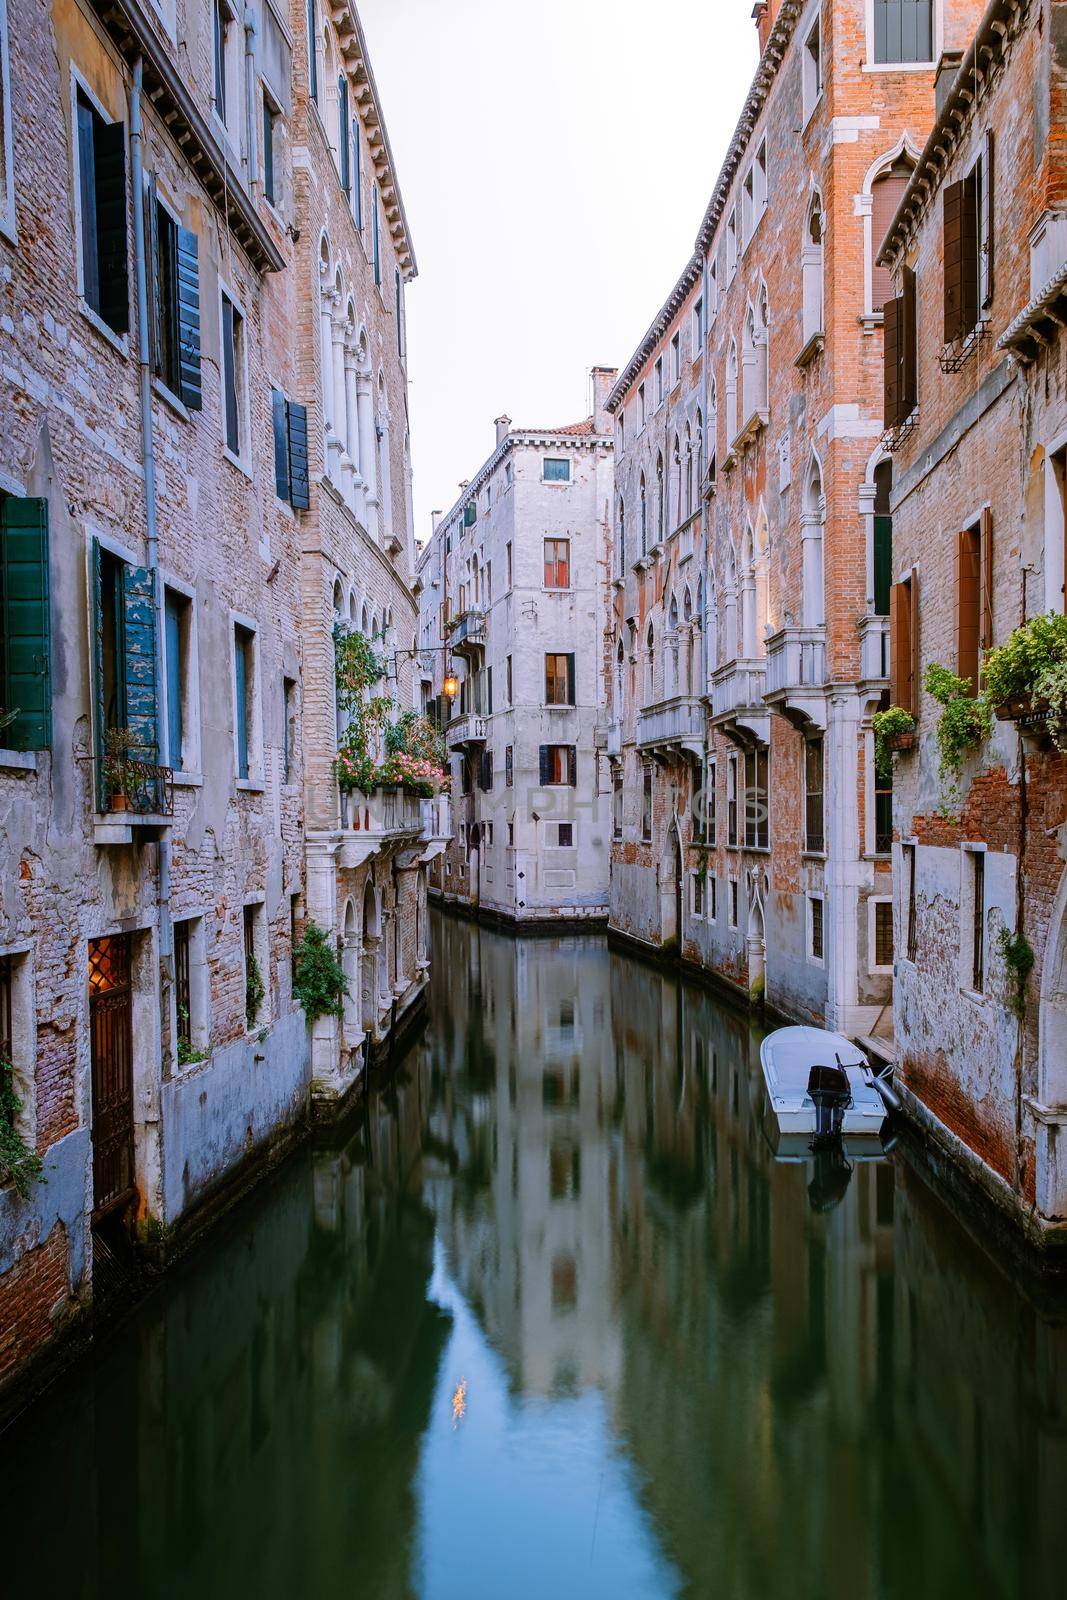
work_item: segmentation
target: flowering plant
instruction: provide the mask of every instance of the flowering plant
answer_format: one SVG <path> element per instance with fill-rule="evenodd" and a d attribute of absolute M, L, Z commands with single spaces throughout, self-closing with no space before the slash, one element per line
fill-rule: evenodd
<path fill-rule="evenodd" d="M 342 747 L 339 751 L 335 763 L 335 772 L 339 788 L 344 792 L 356 790 L 366 793 L 372 792 L 378 783 L 378 768 L 372 756 L 355 745 Z"/>

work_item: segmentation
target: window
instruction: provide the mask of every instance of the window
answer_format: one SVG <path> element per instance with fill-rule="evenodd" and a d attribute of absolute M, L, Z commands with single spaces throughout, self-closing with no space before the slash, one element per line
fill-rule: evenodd
<path fill-rule="evenodd" d="M 280 390 L 272 389 L 272 414 L 275 456 L 276 490 L 278 498 L 287 501 L 296 509 L 308 509 L 309 503 L 307 410 L 304 406 L 288 399 Z"/>
<path fill-rule="evenodd" d="M 618 503 L 618 526 L 616 572 L 620 575 L 625 574 L 626 564 L 626 547 L 625 506 L 624 502 L 620 496 Z"/>
<path fill-rule="evenodd" d="M 267 953 L 265 947 L 265 918 L 263 905 L 259 903 L 243 906 L 243 937 L 245 992 L 245 1022 L 249 1031 L 254 1030 L 265 1017 Z"/>
<path fill-rule="evenodd" d="M 0 732 L 0 745 L 19 750 L 48 749 L 51 741 L 51 624 L 48 507 L 44 499 L 0 495 L 0 715 L 13 718 Z"/>
<path fill-rule="evenodd" d="M 976 993 L 983 993 L 985 989 L 985 852 L 981 850 L 964 851 L 970 864 L 971 960 L 970 987 Z"/>
<path fill-rule="evenodd" d="M 642 771 L 642 800 L 641 823 L 641 838 L 643 842 L 651 842 L 653 830 L 653 770 L 651 764 L 644 764 Z"/>
<path fill-rule="evenodd" d="M 876 854 L 888 854 L 892 851 L 893 835 L 893 771 L 891 758 L 879 764 L 876 753 L 874 764 L 874 789 L 875 829 L 874 850 Z"/>
<path fill-rule="evenodd" d="M 514 783 L 514 769 L 513 746 L 509 745 L 505 747 L 505 786 L 511 788 Z"/>
<path fill-rule="evenodd" d="M 548 482 L 555 482 L 566 483 L 570 481 L 571 471 L 570 473 L 571 464 L 569 459 L 551 458 L 545 458 L 543 465 L 543 481 Z"/>
<path fill-rule="evenodd" d="M 822 896 L 810 895 L 808 899 L 809 917 L 809 955 L 814 962 L 821 962 L 824 958 L 824 904 Z"/>
<path fill-rule="evenodd" d="M 641 383 L 638 388 L 638 423 L 639 431 L 644 429 L 646 421 L 646 391 L 645 384 Z"/>
<path fill-rule="evenodd" d="M 892 273 L 887 268 L 878 264 L 877 258 L 889 227 L 894 218 L 913 171 L 912 163 L 908 157 L 901 155 L 873 181 L 871 195 L 872 216 L 871 237 L 871 249 L 872 313 L 880 313 L 894 292 Z"/>
<path fill-rule="evenodd" d="M 208 1002 L 209 998 L 209 982 L 206 963 L 202 918 L 188 918 L 175 922 L 173 930 L 176 1058 L 179 1069 L 203 1059 L 209 1043 Z"/>
<path fill-rule="evenodd" d="M 197 724 L 193 667 L 193 605 L 190 597 L 166 587 L 164 601 L 164 651 L 166 698 L 166 747 L 163 761 L 175 771 L 193 770 L 196 760 L 196 738 Z"/>
<path fill-rule="evenodd" d="M 372 185 L 372 253 L 374 280 L 376 286 L 380 287 L 382 279 L 380 236 L 380 217 L 379 196 L 377 184 Z"/>
<path fill-rule="evenodd" d="M 512 543 L 508 541 L 505 547 L 506 588 L 509 592 L 513 586 L 513 566 Z"/>
<path fill-rule="evenodd" d="M 614 772 L 612 782 L 612 838 L 619 841 L 623 836 L 623 811 L 624 799 L 623 782 L 621 773 Z"/>
<path fill-rule="evenodd" d="M 713 873 L 708 873 L 706 886 L 707 918 L 709 922 L 717 921 L 717 876 Z"/>
<path fill-rule="evenodd" d="M 916 274 L 906 266 L 901 269 L 901 295 L 886 301 L 883 308 L 884 330 L 884 418 L 886 428 L 898 427 L 907 421 L 918 402 L 916 291 Z"/>
<path fill-rule="evenodd" d="M 215 113 L 236 143 L 233 130 L 238 126 L 241 110 L 237 82 L 243 42 L 241 29 L 237 26 L 236 11 L 227 0 L 212 0 L 213 34 L 213 84 Z"/>
<path fill-rule="evenodd" d="M 987 133 L 985 151 L 964 179 L 946 186 L 943 193 L 944 335 L 946 345 L 966 339 L 978 325 L 982 311 L 989 309 L 992 300 L 993 236 L 991 203 L 992 137 Z"/>
<path fill-rule="evenodd" d="M 718 311 L 718 267 L 717 260 L 710 260 L 708 281 L 709 289 L 709 299 L 708 314 L 709 322 L 714 319 Z"/>
<path fill-rule="evenodd" d="M 562 848 L 574 848 L 573 822 L 545 823 L 545 842 L 547 847 Z"/>
<path fill-rule="evenodd" d="M 741 197 L 743 242 L 747 244 L 765 212 L 767 200 L 767 147 L 765 138 L 759 146 L 754 160 L 744 180 Z"/>
<path fill-rule="evenodd" d="M 664 396 L 664 384 L 663 361 L 662 356 L 656 359 L 654 370 L 654 383 L 655 403 L 657 407 L 662 403 Z"/>
<path fill-rule="evenodd" d="M 82 299 L 94 315 L 118 336 L 129 331 L 129 311 L 125 129 L 124 122 L 106 122 L 80 85 L 76 94 L 78 190 L 79 254 Z"/>
<path fill-rule="evenodd" d="M 316 16 L 316 0 L 307 0 L 308 56 L 309 82 L 309 90 L 312 101 L 318 102 L 318 78 L 317 45 L 318 32 Z"/>
<path fill-rule="evenodd" d="M 704 913 L 704 894 L 706 878 L 702 869 L 698 869 L 691 874 L 691 913 L 694 918 L 702 918 Z"/>
<path fill-rule="evenodd" d="M 817 194 L 812 200 L 808 214 L 802 257 L 803 325 L 803 336 L 805 348 L 817 335 L 823 334 L 824 311 L 823 292 L 824 258 L 823 215 L 821 199 Z"/>
<path fill-rule="evenodd" d="M 708 845 L 714 849 L 717 842 L 717 807 L 716 782 L 717 762 L 713 759 L 708 762 L 705 795 L 705 838 Z"/>
<path fill-rule="evenodd" d="M 737 235 L 736 212 L 732 210 L 728 217 L 726 227 L 726 259 L 725 264 L 727 282 L 731 281 L 736 270 L 737 260 Z"/>
<path fill-rule="evenodd" d="M 878 900 L 873 902 L 874 940 L 873 964 L 875 968 L 891 969 L 893 965 L 894 949 L 893 924 L 893 905 L 891 900 Z"/>
<path fill-rule="evenodd" d="M 463 522 L 463 527 L 466 529 L 474 526 L 477 520 L 477 501 L 476 498 L 468 502 L 464 509 Z"/>
<path fill-rule="evenodd" d="M 992 645 L 993 582 L 992 577 L 992 523 L 990 511 L 986 507 L 979 523 L 957 534 L 956 588 L 957 670 L 959 677 L 969 681 L 972 695 L 978 692 L 981 653 Z"/>
<path fill-rule="evenodd" d="M 727 845 L 732 848 L 737 848 L 739 841 L 738 773 L 738 755 L 730 754 L 727 763 Z"/>
<path fill-rule="evenodd" d="M 694 305 L 692 315 L 692 352 L 694 361 L 702 352 L 705 333 L 704 324 L 704 303 L 703 298 L 699 298 Z"/>
<path fill-rule="evenodd" d="M 349 103 L 347 79 L 343 73 L 338 76 L 337 88 L 338 98 L 338 163 L 341 186 L 347 196 L 351 194 L 351 161 L 349 139 Z"/>
<path fill-rule="evenodd" d="M 933 0 L 873 0 L 874 40 L 874 63 L 930 63 L 933 59 Z"/>
<path fill-rule="evenodd" d="M 144 770 L 158 762 L 157 731 L 156 632 L 155 575 L 151 568 L 133 566 L 103 547 L 94 538 L 91 548 L 91 580 L 93 643 L 91 663 L 98 806 L 103 813 L 112 810 L 112 800 L 123 793 L 127 809 L 156 812 L 162 807 L 157 774 Z M 108 750 L 108 734 L 124 731 L 129 747 L 118 764 Z"/>
<path fill-rule="evenodd" d="M 249 781 L 254 764 L 256 724 L 255 711 L 257 686 L 256 681 L 256 637 L 254 631 L 237 622 L 234 626 L 234 661 L 235 749 L 237 776 L 240 780 Z"/>
<path fill-rule="evenodd" d="M 364 174 L 359 115 L 354 113 L 351 120 L 352 158 L 353 164 L 352 207 L 355 226 L 362 236 L 364 229 L 363 181 Z"/>
<path fill-rule="evenodd" d="M 802 87 L 803 113 L 805 121 L 809 118 L 822 92 L 823 84 L 823 75 L 820 19 L 816 18 L 805 39 L 802 55 Z"/>
<path fill-rule="evenodd" d="M 918 714 L 919 615 L 918 610 L 918 573 L 914 569 L 908 578 L 892 586 L 890 594 L 890 667 L 892 703 L 907 711 L 914 717 Z"/>
<path fill-rule="evenodd" d="M 821 737 L 806 741 L 804 758 L 805 772 L 805 847 L 808 852 L 822 854 L 825 849 L 824 826 L 824 743 Z"/>
<path fill-rule="evenodd" d="M 748 848 L 769 849 L 769 751 L 765 747 L 745 754 L 746 774 L 745 843 Z"/>
<path fill-rule="evenodd" d="M 736 930 L 739 926 L 739 893 L 738 880 L 734 878 L 729 880 L 729 928 Z"/>
<path fill-rule="evenodd" d="M 670 351 L 671 357 L 671 381 L 672 387 L 680 381 L 681 373 L 681 363 L 680 334 L 676 332 L 671 339 Z"/>
<path fill-rule="evenodd" d="M 290 782 L 293 774 L 293 760 L 296 748 L 297 687 L 295 679 L 283 677 L 282 688 L 282 782 L 286 783 Z"/>
<path fill-rule="evenodd" d="M 570 585 L 570 538 L 545 538 L 544 543 L 544 588 L 549 589 L 568 589 Z"/>
<path fill-rule="evenodd" d="M 490 792 L 493 786 L 493 758 L 492 751 L 487 749 L 481 752 L 479 767 L 479 787 L 484 792 Z"/>
<path fill-rule="evenodd" d="M 550 706 L 574 706 L 576 702 L 575 697 L 575 653 L 553 653 L 545 655 L 545 705 Z"/>
<path fill-rule="evenodd" d="M 513 657 L 509 654 L 505 659 L 505 663 L 506 683 L 505 687 L 506 693 L 506 704 L 510 707 L 513 703 Z"/>
<path fill-rule="evenodd" d="M 149 267 L 150 350 L 153 375 L 191 410 L 202 408 L 199 290 L 198 235 L 181 227 L 156 193 L 154 175 L 149 178 L 145 197 Z"/>
<path fill-rule="evenodd" d="M 245 384 L 244 317 L 234 302 L 224 290 L 221 296 L 222 385 L 224 437 L 226 448 L 234 458 L 241 458 L 245 444 Z"/>
<path fill-rule="evenodd" d="M 917 896 L 916 873 L 916 846 L 912 844 L 902 845 L 902 856 L 904 868 L 907 900 L 906 905 L 906 956 L 909 961 L 915 962 L 917 958 Z"/>
<path fill-rule="evenodd" d="M 542 745 L 540 749 L 539 780 L 542 787 L 551 786 L 576 787 L 576 750 L 575 746 L 557 745 Z"/>
<path fill-rule="evenodd" d="M 263 149 L 263 187 L 264 197 L 272 206 L 276 206 L 279 196 L 276 169 L 276 160 L 278 139 L 277 134 L 280 117 L 280 109 L 264 87 L 262 95 L 263 118 L 262 125 Z"/>

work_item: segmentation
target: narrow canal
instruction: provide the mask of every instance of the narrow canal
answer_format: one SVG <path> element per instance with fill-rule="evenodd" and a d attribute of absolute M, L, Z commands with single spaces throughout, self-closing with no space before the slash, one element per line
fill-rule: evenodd
<path fill-rule="evenodd" d="M 663 1597 L 1014 1596 L 1059 1590 L 1067 1483 L 1067 1329 L 1003 1277 L 901 1157 L 856 1165 L 836 1206 L 807 1163 L 776 1163 L 758 1128 L 758 1051 L 746 1025 L 707 993 L 611 952 L 599 937 L 525 941 L 437 917 L 429 1029 L 341 1147 L 304 1150 L 232 1217 L 145 1306 L 0 1440 L 0 1591 L 7 1597 L 255 1597 L 462 1600 L 659 1600 Z"/>

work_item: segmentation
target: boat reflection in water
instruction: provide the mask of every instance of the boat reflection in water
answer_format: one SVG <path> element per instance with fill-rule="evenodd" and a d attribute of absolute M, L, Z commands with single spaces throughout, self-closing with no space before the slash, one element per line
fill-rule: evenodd
<path fill-rule="evenodd" d="M 234 1596 L 498 1597 L 855 1596 L 1013 1595 L 1061 1588 L 1058 1534 L 1067 1489 L 1067 1337 L 1062 1309 L 1038 1306 L 996 1269 L 902 1159 L 846 1160 L 851 1170 L 776 1157 L 761 1130 L 758 1037 L 710 994 L 585 938 L 525 940 L 436 918 L 430 1028 L 341 1148 L 305 1150 L 86 1364 L 4 1437 L 0 1460 L 6 1596 Z"/>

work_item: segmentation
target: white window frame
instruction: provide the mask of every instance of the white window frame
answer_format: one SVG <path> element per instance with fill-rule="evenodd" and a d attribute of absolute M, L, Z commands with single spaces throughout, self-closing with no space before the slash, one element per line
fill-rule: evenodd
<path fill-rule="evenodd" d="M 671 386 L 672 390 L 680 382 L 682 365 L 681 356 L 681 337 L 680 330 L 676 330 L 672 336 L 670 344 L 670 351 L 671 361 L 670 366 Z"/>
<path fill-rule="evenodd" d="M 874 0 L 865 0 L 866 48 L 866 58 L 861 67 L 861 71 L 872 73 L 897 72 L 929 72 L 935 68 L 944 48 L 943 0 L 933 0 L 932 58 L 926 62 L 888 63 L 874 62 L 875 39 L 874 16 Z"/>
<path fill-rule="evenodd" d="M 264 893 L 254 893 L 241 901 L 241 920 L 239 931 L 242 962 L 241 969 L 245 984 L 242 988 L 241 999 L 242 1024 L 246 1035 L 254 1035 L 265 1027 L 269 1027 L 273 1019 L 273 998 L 270 968 L 270 932 Z M 247 977 L 244 942 L 244 914 L 247 909 L 253 909 L 253 947 L 264 991 L 255 1019 L 249 1024 L 245 1003 Z"/>
<path fill-rule="evenodd" d="M 876 906 L 888 904 L 892 910 L 894 903 L 892 895 L 871 895 L 867 901 L 868 943 L 868 971 L 869 975 L 893 976 L 897 946 L 897 931 L 895 914 L 893 918 L 893 942 L 894 960 L 887 965 L 877 963 L 875 959 L 876 945 Z M 825 943 L 825 908 L 824 910 L 824 945 Z"/>
<path fill-rule="evenodd" d="M 665 396 L 665 386 L 663 358 L 662 353 L 656 360 L 654 366 L 655 405 L 657 409 L 663 403 Z"/>
<path fill-rule="evenodd" d="M 637 393 L 638 405 L 638 434 L 642 433 L 646 424 L 647 412 L 646 389 L 645 383 L 641 382 L 638 387 Z"/>
<path fill-rule="evenodd" d="M 12 100 L 9 44 L 7 0 L 0 0 L 0 91 L 3 101 L 3 124 L 0 131 L 5 159 L 4 185 L 0 197 L 0 233 L 13 244 L 18 242 L 17 223 L 15 200 Z"/>
<path fill-rule="evenodd" d="M 241 133 L 245 115 L 243 77 L 244 53 L 244 31 L 242 17 L 235 0 L 221 0 L 232 12 L 223 42 L 222 70 L 226 103 L 226 116 L 221 115 L 214 97 L 214 8 L 219 0 L 211 0 L 212 13 L 209 20 L 211 33 L 212 116 L 234 153 L 241 154 Z"/>
<path fill-rule="evenodd" d="M 990 971 L 990 949 L 987 926 L 989 905 L 988 848 L 984 842 L 966 841 L 960 845 L 960 861 L 959 926 L 960 930 L 959 975 L 961 993 L 978 1004 L 985 1005 L 991 1001 L 989 985 Z M 983 879 L 984 899 L 982 921 L 983 970 L 986 987 L 981 991 L 973 989 L 973 902 L 974 864 L 972 858 L 979 855 L 987 859 Z"/>
<path fill-rule="evenodd" d="M 35 950 L 31 941 L 20 941 L 0 947 L 0 956 L 12 962 L 11 1020 L 12 1024 L 11 1046 L 14 1090 L 22 1105 L 17 1120 L 18 1131 L 31 1149 L 36 1149 L 37 1112 L 36 1075 L 37 1034 Z"/>
<path fill-rule="evenodd" d="M 693 360 L 697 359 L 702 350 L 704 335 L 704 299 L 702 294 L 696 301 L 692 309 L 692 340 Z"/>
<path fill-rule="evenodd" d="M 173 780 L 176 785 L 193 787 L 202 785 L 201 708 L 200 696 L 197 598 L 195 588 L 162 569 L 158 578 L 163 587 L 164 614 L 167 589 L 185 599 L 189 609 L 188 658 L 187 668 L 188 680 L 183 698 L 183 766 L 173 769 Z M 169 704 L 168 685 L 169 677 L 166 665 L 166 634 L 164 622 L 161 656 L 163 663 L 161 694 L 165 729 L 168 725 Z M 189 755 L 188 765 L 184 764 L 186 749 Z M 187 701 L 189 715 L 185 717 Z"/>
<path fill-rule="evenodd" d="M 707 876 L 706 872 L 701 887 L 701 909 L 697 910 L 697 902 L 698 884 L 700 884 L 700 868 L 690 871 L 690 894 L 689 915 L 691 920 L 706 920 L 706 904 Z"/>
<path fill-rule="evenodd" d="M 190 1043 L 193 1049 L 210 1055 L 211 1015 L 211 986 L 207 950 L 206 922 L 208 910 L 201 905 L 174 918 L 174 925 L 191 924 L 189 975 L 190 1001 Z M 190 1063 L 180 1066 L 177 1057 L 177 986 L 175 982 L 172 986 L 171 1013 L 171 1037 L 173 1041 L 173 1063 L 175 1071 L 184 1073 L 195 1070 L 200 1063 Z"/>
<path fill-rule="evenodd" d="M 218 356 L 220 383 L 220 437 L 225 458 L 248 478 L 252 479 L 252 452 L 249 381 L 248 376 L 248 345 L 249 321 L 243 302 L 232 287 L 220 275 L 217 307 L 219 338 Z M 242 329 L 237 376 L 239 384 L 238 403 L 239 423 L 242 433 L 242 452 L 236 455 L 228 446 L 226 439 L 225 381 L 223 350 L 223 321 L 222 308 L 224 299 L 228 299 L 241 319 Z"/>
<path fill-rule="evenodd" d="M 740 927 L 740 893 L 739 880 L 735 875 L 729 874 L 727 880 L 727 926 L 732 931 L 738 931 Z"/>
<path fill-rule="evenodd" d="M 233 773 L 236 786 L 239 791 L 261 792 L 265 789 L 262 700 L 262 656 L 259 624 L 255 619 L 232 609 L 229 613 L 229 641 L 232 719 Z M 247 731 L 248 739 L 248 778 L 240 778 L 237 730 L 236 667 L 237 627 L 241 627 L 252 636 L 252 654 L 253 682 L 250 688 L 252 715 Z"/>
<path fill-rule="evenodd" d="M 826 57 L 824 32 L 822 27 L 821 6 L 817 5 L 814 13 L 804 32 L 801 43 L 802 109 L 802 127 L 806 127 L 824 97 Z M 873 47 L 873 0 L 867 0 L 870 19 L 869 52 Z M 810 47 L 812 36 L 818 29 L 818 54 L 816 62 Z"/>
<path fill-rule="evenodd" d="M 126 358 L 129 353 L 129 336 L 115 331 L 101 318 L 85 298 L 82 241 L 81 188 L 80 175 L 80 139 L 77 100 L 79 88 L 103 120 L 110 125 L 123 119 L 114 118 L 96 95 L 89 83 L 72 62 L 70 90 L 71 134 L 71 192 L 73 201 L 76 281 L 80 312 L 98 333 Z M 129 129 L 124 122 L 127 174 L 131 168 L 129 157 Z M 10 95 L 5 92 L 5 120 L 10 111 Z"/>
<path fill-rule="evenodd" d="M 806 958 L 808 963 L 819 968 L 825 968 L 826 962 L 827 931 L 826 912 L 826 897 L 823 891 L 808 891 L 805 896 Z M 813 953 L 814 925 L 813 906 L 816 901 L 820 903 L 822 910 L 822 953 L 819 957 Z"/>

